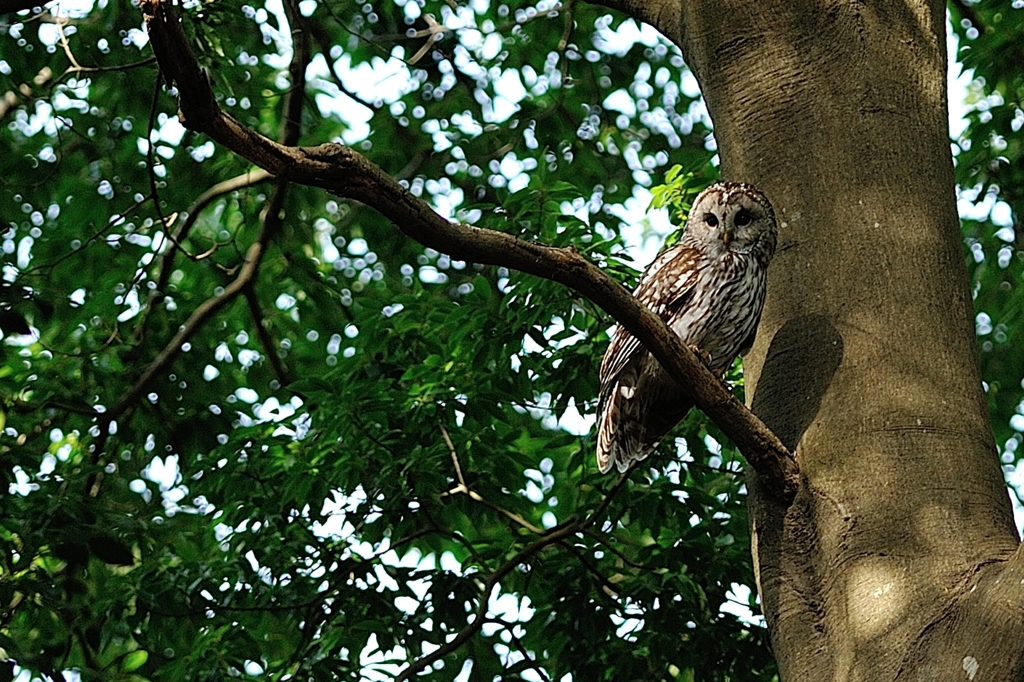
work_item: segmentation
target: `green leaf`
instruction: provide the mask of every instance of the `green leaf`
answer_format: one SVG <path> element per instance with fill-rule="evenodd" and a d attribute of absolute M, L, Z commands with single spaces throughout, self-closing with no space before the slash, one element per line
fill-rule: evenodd
<path fill-rule="evenodd" d="M 148 651 L 143 650 L 137 650 L 127 654 L 122 658 L 121 669 L 124 672 L 132 672 L 140 668 L 145 665 L 149 657 Z"/>

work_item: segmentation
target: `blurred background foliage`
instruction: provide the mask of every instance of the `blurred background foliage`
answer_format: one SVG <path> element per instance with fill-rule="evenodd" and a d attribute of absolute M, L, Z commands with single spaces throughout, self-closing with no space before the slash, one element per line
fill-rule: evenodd
<path fill-rule="evenodd" d="M 773 680 L 776 673 L 755 602 L 740 457 L 703 415 L 694 412 L 648 463 L 624 482 L 596 474 L 590 439 L 599 365 L 611 324 L 591 303 L 546 280 L 458 261 L 411 242 L 376 212 L 317 190 L 289 186 L 277 230 L 254 280 L 216 312 L 190 324 L 196 309 L 228 290 L 260 228 L 273 187 L 264 174 L 177 124 L 175 99 L 160 80 L 137 5 L 83 0 L 0 14 L 0 217 L 3 275 L 0 285 L 0 449 L 5 488 L 0 503 L 0 679 L 391 679 L 425 655 L 432 680 Z M 225 108 L 245 124 L 275 138 L 289 93 L 294 30 L 310 40 L 299 142 L 351 144 L 447 217 L 582 251 L 629 286 L 672 228 L 663 211 L 644 217 L 652 186 L 676 163 L 703 184 L 716 178 L 714 142 L 699 92 L 677 49 L 649 28 L 584 2 L 268 1 L 183 2 L 182 20 Z M 982 1 L 950 8 L 967 74 L 966 126 L 953 134 L 983 367 L 1008 477 L 1015 476 L 1022 417 L 1024 244 L 1014 227 L 1024 205 L 1021 146 L 1024 10 Z M 183 328 L 182 351 L 141 382 Z M 586 522 L 586 529 L 545 543 L 546 532 Z"/>
<path fill-rule="evenodd" d="M 972 277 L 982 371 L 990 401 L 992 422 L 1008 476 L 1017 485 L 1024 484 L 1024 468 L 1017 468 L 1024 424 L 1024 319 L 1024 232 L 1019 225 L 1024 209 L 1024 74 L 1018 66 L 1024 58 L 1024 1 L 957 3 L 952 7 L 952 27 L 960 42 L 959 58 L 968 77 L 962 78 L 967 93 L 963 120 L 953 132 L 953 145 L 960 196 L 963 231 L 969 252 L 968 265 Z M 1018 511 L 1018 528 L 1022 519 Z"/>

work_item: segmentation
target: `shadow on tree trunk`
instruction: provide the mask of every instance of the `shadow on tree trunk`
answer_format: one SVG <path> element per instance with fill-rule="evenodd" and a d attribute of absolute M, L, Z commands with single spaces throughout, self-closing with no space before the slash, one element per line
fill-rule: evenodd
<path fill-rule="evenodd" d="M 752 410 L 782 441 L 790 452 L 794 451 L 806 429 L 818 413 L 822 399 L 842 360 L 844 345 L 842 337 L 838 330 L 825 315 L 811 314 L 792 319 L 785 323 L 771 340 L 762 372 L 752 399 Z"/>

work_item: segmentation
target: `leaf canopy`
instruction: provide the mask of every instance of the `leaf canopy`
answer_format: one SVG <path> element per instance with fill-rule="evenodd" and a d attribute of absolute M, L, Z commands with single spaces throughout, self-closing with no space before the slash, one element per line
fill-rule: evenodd
<path fill-rule="evenodd" d="M 23 670 L 55 680 L 72 670 L 85 679 L 388 679 L 425 656 L 436 679 L 772 680 L 776 671 L 759 620 L 737 614 L 756 607 L 739 455 L 703 415 L 693 412 L 643 469 L 624 482 L 597 474 L 588 437 L 610 320 L 560 285 L 505 269 L 460 262 L 410 241 L 378 213 L 315 189 L 290 184 L 254 280 L 226 298 L 266 220 L 275 181 L 177 123 L 177 100 L 161 80 L 136 6 L 102 3 L 29 9 L 0 17 L 0 215 L 3 219 L 0 368 L 6 495 L 0 496 L 0 646 L 6 653 L 0 680 Z M 358 149 L 447 217 L 582 252 L 630 286 L 638 251 L 652 257 L 667 221 L 636 218 L 668 168 L 693 169 L 698 183 L 715 179 L 714 144 L 696 85 L 677 49 L 650 29 L 586 3 L 304 2 L 257 5 L 184 2 L 182 21 L 225 109 L 262 134 L 276 138 L 292 91 L 288 70 L 298 29 L 310 46 L 301 106 L 300 144 L 340 141 Z M 1005 201 L 1017 216 L 1024 200 L 1019 141 L 1023 84 L 1014 60 L 1024 31 L 1024 12 L 991 10 L 976 6 L 986 30 L 958 23 L 976 98 L 956 157 L 960 183 Z M 1019 332 L 1021 247 L 994 217 L 964 223 L 976 285 L 982 355 L 997 434 L 1014 462 L 1024 360 L 1011 349 Z M 219 309 L 197 320 L 195 311 L 223 297 Z"/>

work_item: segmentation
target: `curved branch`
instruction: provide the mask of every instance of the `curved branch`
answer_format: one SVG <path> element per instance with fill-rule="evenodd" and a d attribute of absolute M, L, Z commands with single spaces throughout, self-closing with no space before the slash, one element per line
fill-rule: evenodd
<path fill-rule="evenodd" d="M 331 58 L 330 52 L 331 40 L 326 28 L 321 24 L 313 22 L 309 27 L 313 37 L 318 45 L 319 51 L 326 63 L 328 74 L 331 80 L 341 93 L 372 111 L 379 110 L 379 106 L 362 98 L 356 93 L 347 88 L 335 69 L 335 60 Z"/>
<path fill-rule="evenodd" d="M 265 181 L 273 176 L 262 169 L 254 169 L 233 178 L 219 182 L 202 193 L 187 210 L 185 219 L 172 234 L 166 233 L 170 245 L 165 248 L 158 267 L 157 283 L 150 301 L 147 305 L 147 312 L 151 310 L 162 302 L 166 295 L 167 285 L 171 274 L 174 257 L 179 250 L 191 258 L 196 258 L 184 249 L 183 244 L 203 210 L 216 199 L 224 195 Z"/>
<path fill-rule="evenodd" d="M 175 233 L 170 239 L 175 248 L 181 248 L 180 244 L 186 240 L 191 229 L 204 209 L 214 201 L 222 196 L 260 183 L 272 177 L 269 173 L 262 169 L 257 168 L 248 171 L 238 176 L 217 183 L 205 191 L 195 199 L 186 211 L 186 217 Z M 172 252 L 176 249 L 172 248 L 168 250 Z"/>
<path fill-rule="evenodd" d="M 196 59 L 169 0 L 145 0 L 142 5 L 154 52 L 167 80 L 174 83 L 179 92 L 180 118 L 185 127 L 203 133 L 268 172 L 307 185 L 323 188 L 338 196 L 358 200 L 376 209 L 408 236 L 455 259 L 507 267 L 562 283 L 594 302 L 642 342 L 679 384 L 687 388 L 700 408 L 722 429 L 776 494 L 785 501 L 791 500 L 800 482 L 796 462 L 779 439 L 720 382 L 655 314 L 641 304 L 622 286 L 572 248 L 551 247 L 499 232 L 447 221 L 364 156 L 341 144 L 324 144 L 314 147 L 293 147 L 274 142 L 240 123 L 219 107 L 208 76 Z"/>
<path fill-rule="evenodd" d="M 681 27 L 681 7 L 683 3 L 678 0 L 590 0 L 591 4 L 600 5 L 624 13 L 638 21 L 642 21 L 651 25 L 664 35 L 671 37 L 677 36 Z"/>

